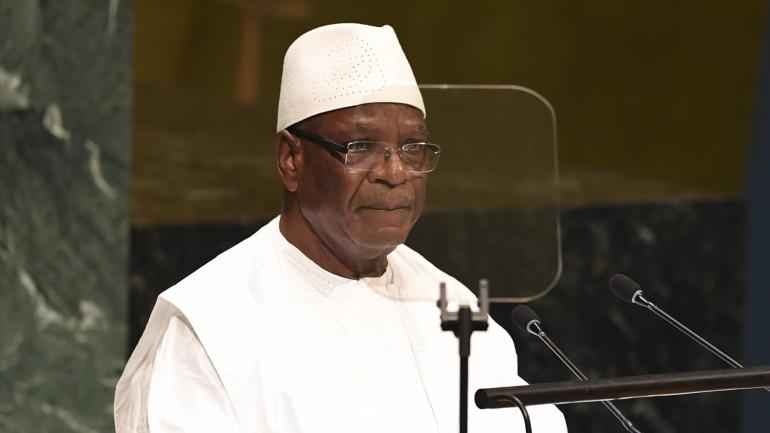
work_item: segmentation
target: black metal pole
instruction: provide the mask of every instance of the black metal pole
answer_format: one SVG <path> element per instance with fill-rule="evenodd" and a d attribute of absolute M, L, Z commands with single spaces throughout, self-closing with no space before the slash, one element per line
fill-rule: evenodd
<path fill-rule="evenodd" d="M 468 433 L 468 403 L 469 373 L 468 362 L 471 351 L 471 336 L 474 331 L 486 331 L 488 327 L 488 316 L 489 308 L 488 285 L 486 280 L 480 280 L 479 287 L 479 297 L 478 301 L 479 311 L 474 312 L 469 305 L 461 305 L 456 312 L 448 312 L 447 307 L 446 284 L 442 281 L 439 288 L 440 295 L 437 304 L 441 313 L 441 329 L 445 331 L 452 331 L 458 339 L 458 348 L 460 359 L 460 385 L 459 406 L 460 433 Z"/>
<path fill-rule="evenodd" d="M 458 311 L 458 322 L 457 335 L 459 342 L 460 370 L 460 433 L 467 433 L 468 429 L 468 362 L 470 354 L 470 340 L 473 329 L 472 316 L 472 312 L 469 306 L 461 306 Z"/>

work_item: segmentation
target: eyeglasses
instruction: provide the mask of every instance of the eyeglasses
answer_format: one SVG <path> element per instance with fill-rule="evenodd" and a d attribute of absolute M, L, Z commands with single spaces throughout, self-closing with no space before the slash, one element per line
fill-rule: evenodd
<path fill-rule="evenodd" d="M 400 158 L 406 166 L 408 172 L 415 173 L 425 173 L 433 171 L 436 167 L 439 159 L 441 148 L 438 144 L 423 142 L 407 142 L 396 147 L 390 146 L 386 143 L 366 140 L 356 140 L 341 144 L 334 143 L 317 136 L 294 127 L 289 127 L 288 131 L 298 137 L 319 145 L 329 151 L 344 154 L 344 163 L 349 169 L 357 171 L 378 171 L 391 156 L 392 151 L 396 151 Z"/>

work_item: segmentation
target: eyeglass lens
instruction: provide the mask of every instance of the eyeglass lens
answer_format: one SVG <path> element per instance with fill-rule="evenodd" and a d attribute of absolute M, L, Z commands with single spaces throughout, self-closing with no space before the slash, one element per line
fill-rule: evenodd
<path fill-rule="evenodd" d="M 434 170 L 437 164 L 440 152 L 440 146 L 430 143 L 406 143 L 398 148 L 390 147 L 387 143 L 362 141 L 348 143 L 348 151 L 346 155 L 346 165 L 353 170 L 375 171 L 382 167 L 393 152 L 397 153 L 410 172 L 422 173 Z"/>

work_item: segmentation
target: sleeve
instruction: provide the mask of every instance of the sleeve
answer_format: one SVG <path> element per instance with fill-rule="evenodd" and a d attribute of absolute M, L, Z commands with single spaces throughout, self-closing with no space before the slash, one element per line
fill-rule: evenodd
<path fill-rule="evenodd" d="M 186 322 L 174 316 L 170 321 L 157 350 L 150 385 L 147 406 L 147 418 L 150 433 L 170 433 L 241 432 L 231 401 L 218 375 L 205 350 L 195 334 Z"/>

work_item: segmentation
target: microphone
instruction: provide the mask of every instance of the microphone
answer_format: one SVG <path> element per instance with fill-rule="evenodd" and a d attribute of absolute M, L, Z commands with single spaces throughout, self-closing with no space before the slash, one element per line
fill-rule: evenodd
<path fill-rule="evenodd" d="M 678 321 L 644 297 L 642 290 L 640 285 L 629 277 L 622 274 L 616 274 L 609 279 L 609 288 L 613 293 L 624 301 L 644 307 L 648 309 L 683 333 L 729 365 L 734 368 L 743 368 L 745 367 L 717 348 L 712 344 Z M 764 389 L 770 392 L 770 387 Z"/>
<path fill-rule="evenodd" d="M 538 337 L 559 359 L 572 373 L 582 381 L 588 380 L 588 378 L 558 347 L 547 335 L 541 326 L 541 322 L 540 318 L 534 310 L 528 306 L 524 305 L 519 305 L 512 310 L 511 318 L 515 325 L 522 330 Z M 608 401 L 603 401 L 602 404 L 612 413 L 628 432 L 635 433 L 642 433 L 633 424 L 615 405 Z"/>

